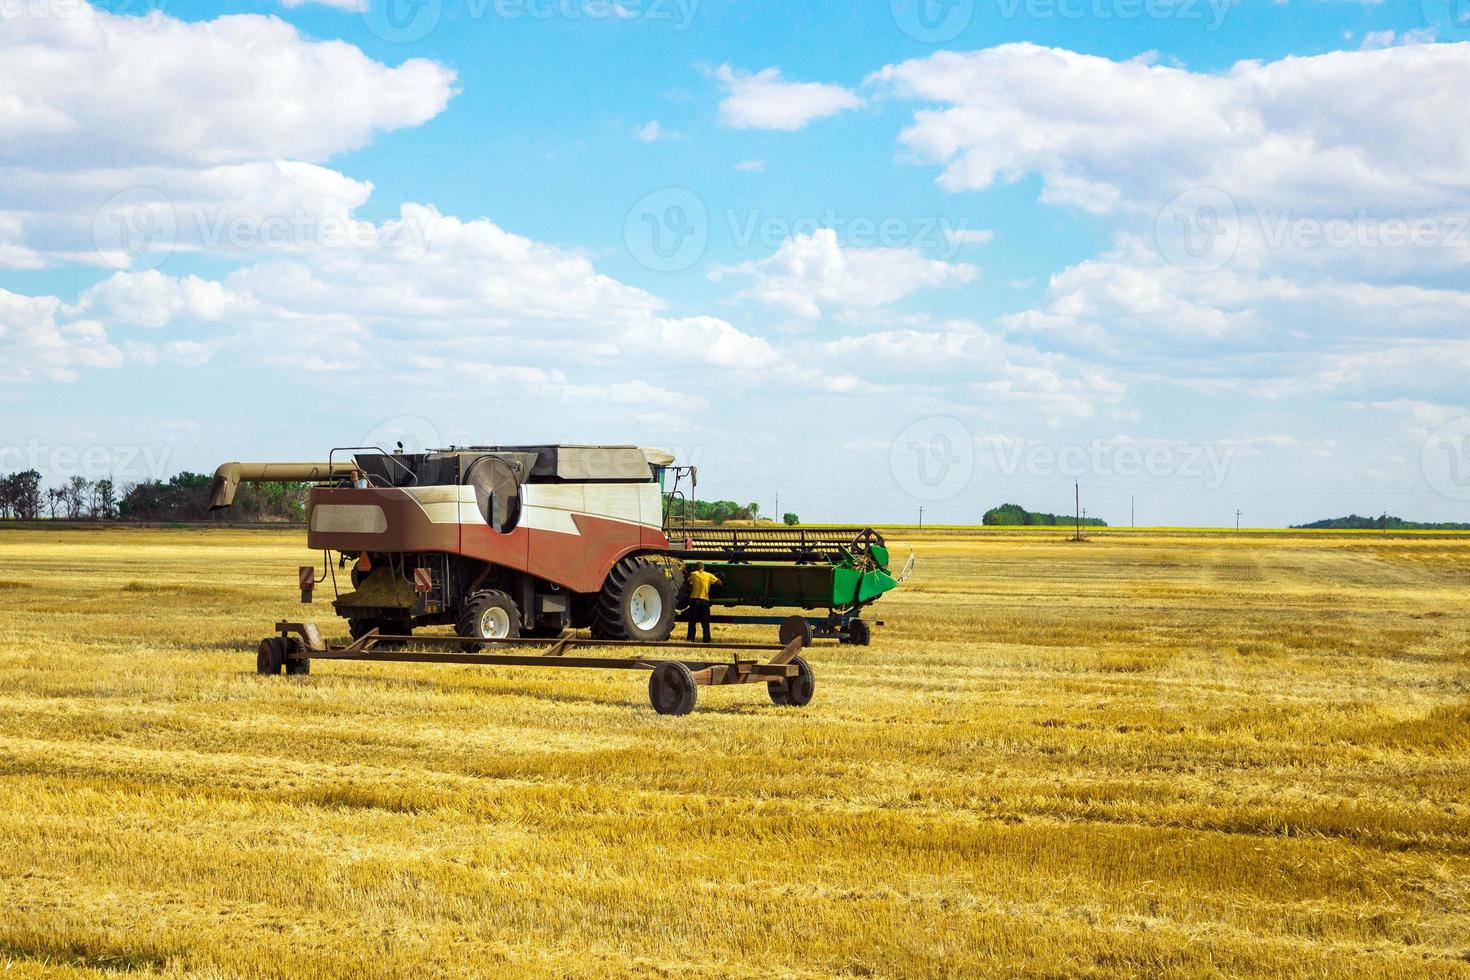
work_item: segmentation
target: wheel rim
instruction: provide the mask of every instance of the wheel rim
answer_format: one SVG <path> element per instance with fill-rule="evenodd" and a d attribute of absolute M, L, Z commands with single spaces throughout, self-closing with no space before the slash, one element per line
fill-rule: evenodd
<path fill-rule="evenodd" d="M 500 607 L 490 607 L 483 612 L 480 621 L 480 632 L 483 639 L 502 639 L 509 637 L 510 627 L 510 619 L 508 613 Z"/>
<path fill-rule="evenodd" d="M 654 629 L 661 621 L 663 610 L 663 598 L 658 589 L 650 584 L 639 585 L 632 593 L 629 602 L 629 617 L 635 628 L 645 631 Z"/>

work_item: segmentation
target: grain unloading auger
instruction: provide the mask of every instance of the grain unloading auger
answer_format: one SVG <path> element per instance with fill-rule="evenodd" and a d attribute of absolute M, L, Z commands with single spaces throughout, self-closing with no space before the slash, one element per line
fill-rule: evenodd
<path fill-rule="evenodd" d="M 264 673 L 305 672 L 311 659 L 363 659 L 617 667 L 653 670 L 649 695 L 659 712 L 681 714 L 693 708 L 697 685 L 766 682 L 776 703 L 803 706 L 812 696 L 812 671 L 797 652 L 818 636 L 866 645 L 872 630 L 861 613 L 908 574 L 893 575 L 884 539 L 872 530 L 668 528 L 667 515 L 678 508 L 680 480 L 694 473 L 663 452 L 626 446 L 460 447 L 420 454 L 388 453 L 374 447 L 333 450 L 325 464 L 226 464 L 215 473 L 210 509 L 228 508 L 240 482 L 313 482 L 308 499 L 308 545 L 324 554 L 322 569 L 299 569 L 303 602 L 311 602 L 316 585 L 332 580 L 335 612 L 347 621 L 353 644 L 330 648 L 310 624 L 278 623 L 277 636 L 262 643 L 257 666 Z M 642 659 L 616 661 L 566 657 L 575 647 L 684 647 L 668 642 L 679 616 L 687 560 L 704 562 L 724 582 L 711 597 L 721 607 L 757 607 L 768 614 L 718 617 L 717 622 L 780 624 L 781 645 L 721 644 L 702 648 L 732 651 L 731 662 Z M 538 658 L 483 651 L 538 644 L 549 649 Z M 415 629 L 451 624 L 456 636 L 414 636 Z M 398 651 L 405 643 L 452 648 L 450 653 Z M 780 651 L 765 665 L 748 656 L 755 650 Z M 349 567 L 350 589 L 338 583 L 337 570 Z M 590 639 L 568 634 L 570 630 L 588 630 Z"/>

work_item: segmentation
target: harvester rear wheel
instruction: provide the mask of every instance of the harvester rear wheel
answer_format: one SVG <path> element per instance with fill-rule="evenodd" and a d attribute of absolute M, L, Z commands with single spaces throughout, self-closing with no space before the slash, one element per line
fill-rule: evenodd
<path fill-rule="evenodd" d="M 477 594 L 464 605 L 456 625 L 456 633 L 462 637 L 486 640 L 513 639 L 521 636 L 522 624 L 519 610 L 514 601 L 506 594 L 498 591 L 485 591 Z"/>
<path fill-rule="evenodd" d="M 814 673 L 805 659 L 797 656 L 792 662 L 798 669 L 797 676 L 781 681 L 768 682 L 768 693 L 773 703 L 779 706 L 794 707 L 805 707 L 813 699 L 815 687 Z"/>
<path fill-rule="evenodd" d="M 862 646 L 869 646 L 871 642 L 871 624 L 858 618 L 849 622 L 847 636 L 843 642 L 853 645 Z"/>
<path fill-rule="evenodd" d="M 688 715 L 693 711 L 697 701 L 697 685 L 689 668 L 681 662 L 669 661 L 658 664 L 652 673 L 649 683 L 649 696 L 652 706 L 660 715 L 677 716 Z"/>
<path fill-rule="evenodd" d="M 257 673 L 261 675 L 279 675 L 283 670 L 285 663 L 285 641 L 279 637 L 263 639 L 258 647 L 257 662 Z"/>
<path fill-rule="evenodd" d="M 645 558 L 628 558 L 613 567 L 600 594 L 593 625 L 593 634 L 597 639 L 656 643 L 668 640 L 672 634 L 676 617 L 677 584 L 663 565 Z"/>

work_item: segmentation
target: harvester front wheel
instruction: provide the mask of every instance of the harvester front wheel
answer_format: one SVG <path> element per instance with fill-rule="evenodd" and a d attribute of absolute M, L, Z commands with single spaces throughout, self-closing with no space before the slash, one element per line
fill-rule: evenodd
<path fill-rule="evenodd" d="M 522 630 L 520 611 L 513 600 L 503 592 L 489 591 L 477 594 L 465 604 L 456 625 L 457 634 L 462 637 L 485 640 L 512 639 L 520 637 Z"/>
<path fill-rule="evenodd" d="M 798 674 L 794 677 L 781 681 L 768 682 L 768 691 L 771 701 L 778 706 L 803 708 L 810 703 L 814 695 L 815 685 L 814 673 L 805 659 L 797 656 L 792 662 L 798 669 Z"/>
<path fill-rule="evenodd" d="M 849 623 L 846 637 L 843 642 L 858 646 L 869 646 L 871 642 L 871 626 L 867 621 L 856 619 Z"/>
<path fill-rule="evenodd" d="M 609 574 L 598 601 L 593 626 L 593 634 L 597 639 L 649 643 L 659 643 L 668 640 L 672 634 L 676 617 L 675 605 L 678 585 L 663 565 L 645 558 L 628 558 L 616 565 Z"/>
<path fill-rule="evenodd" d="M 697 699 L 697 685 L 690 669 L 683 663 L 668 661 L 659 664 L 652 673 L 649 683 L 649 696 L 651 704 L 660 715 L 683 716 L 693 712 Z"/>

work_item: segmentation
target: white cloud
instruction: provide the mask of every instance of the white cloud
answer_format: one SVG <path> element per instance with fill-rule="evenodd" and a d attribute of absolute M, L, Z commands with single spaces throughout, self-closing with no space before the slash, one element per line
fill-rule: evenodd
<path fill-rule="evenodd" d="M 761 173 L 765 172 L 767 164 L 766 160 L 746 160 L 740 162 L 735 165 L 735 169 L 740 172 L 755 173 Z"/>
<path fill-rule="evenodd" d="M 315 4 L 329 7 L 348 12 L 359 12 L 366 11 L 371 0 L 281 0 L 282 5 L 289 9 Z"/>
<path fill-rule="evenodd" d="M 37 381 L 75 381 L 81 368 L 115 368 L 123 362 L 123 355 L 108 339 L 104 326 L 95 320 L 80 318 L 60 323 L 61 302 L 51 297 L 30 297 L 0 289 L 0 381 L 6 384 Z"/>
<path fill-rule="evenodd" d="M 407 205 L 399 217 L 376 227 L 377 236 L 366 244 L 312 250 L 244 265 L 220 281 L 169 276 L 159 271 L 121 272 L 86 292 L 65 314 L 196 335 L 209 325 L 205 348 L 214 353 L 228 351 L 233 363 L 288 364 L 315 371 L 366 370 L 388 362 L 427 372 L 433 361 L 456 365 L 495 365 L 496 372 L 478 371 L 481 377 L 540 383 L 562 380 L 536 374 L 539 364 L 649 372 L 680 365 L 742 370 L 767 367 L 778 359 L 771 345 L 717 318 L 669 316 L 658 297 L 600 274 L 584 256 L 506 232 L 486 219 L 465 221 L 420 205 Z"/>
<path fill-rule="evenodd" d="M 925 289 L 963 284 L 976 280 L 980 271 L 972 265 L 927 259 L 918 250 L 894 248 L 848 248 L 841 245 L 834 229 L 818 229 L 815 233 L 793 236 L 769 258 L 715 270 L 710 277 L 747 276 L 754 279 L 753 285 L 736 295 L 786 310 L 793 315 L 818 320 L 829 309 L 860 311 L 890 304 Z"/>
<path fill-rule="evenodd" d="M 1470 43 L 1426 45 L 1239 63 L 1225 74 L 1204 74 L 1169 66 L 1124 62 L 1029 44 L 1010 44 L 971 53 L 946 52 L 885 68 L 868 81 L 892 95 L 938 104 L 919 111 L 901 139 L 921 158 L 943 164 L 942 185 L 951 190 L 979 190 L 1033 173 L 1043 178 L 1045 200 L 1101 213 L 1156 213 L 1159 206 L 1185 190 L 1205 186 L 1222 188 L 1242 206 L 1335 207 L 1348 202 L 1360 208 L 1429 209 L 1470 202 L 1470 129 L 1447 124 L 1470 99 L 1470 47 Z"/>
<path fill-rule="evenodd" d="M 1435 41 L 1438 32 L 1433 28 L 1423 28 L 1397 33 L 1393 30 L 1371 31 L 1366 34 L 1361 45 L 1362 50 L 1370 50 L 1405 45 L 1429 44 Z"/>
<path fill-rule="evenodd" d="M 189 23 L 157 13 L 144 17 L 114 15 L 84 3 L 70 3 L 66 16 L 30 6 L 26 16 L 7 17 L 0 41 L 0 176 L 0 265 L 32 268 L 66 261 L 126 265 L 135 259 L 105 237 L 115 220 L 135 217 L 140 201 L 149 201 L 148 233 L 166 232 L 181 250 L 208 247 L 209 232 L 236 222 L 286 221 L 296 225 L 342 220 L 366 199 L 372 186 L 318 165 L 323 159 L 363 146 L 379 133 L 419 124 L 440 112 L 453 94 L 454 72 L 433 62 L 415 58 L 394 68 L 375 62 L 349 43 L 311 41 L 278 18 L 248 15 Z"/>
<path fill-rule="evenodd" d="M 646 143 L 652 143 L 658 141 L 662 135 L 662 129 L 660 123 L 654 119 L 638 129 L 637 134 L 639 141 Z"/>
<path fill-rule="evenodd" d="M 716 76 L 728 93 L 720 105 L 721 123 L 729 128 L 798 131 L 813 121 L 864 105 L 864 100 L 856 94 L 840 86 L 831 84 L 790 82 L 783 80 L 779 68 L 770 68 L 755 74 L 739 72 L 726 65 L 717 69 Z"/>
<path fill-rule="evenodd" d="M 936 392 L 958 389 L 979 407 L 1013 409 L 1016 402 L 1053 415 L 1087 418 L 1121 402 L 1125 389 L 1096 368 L 1082 368 L 1068 358 L 1015 343 L 971 323 L 955 322 L 928 329 L 901 329 L 848 337 L 811 345 L 800 355 L 832 372 L 848 371 L 877 383 Z"/>
<path fill-rule="evenodd" d="M 1460 338 L 1470 310 L 1463 274 L 1470 260 L 1470 133 L 1444 123 L 1470 99 L 1470 44 L 1410 46 L 1239 64 L 1223 74 L 1205 74 L 1143 61 L 1119 62 L 1025 43 L 968 53 L 942 53 L 882 70 L 869 81 L 888 94 L 935 103 L 918 111 L 901 140 L 921 158 L 942 164 L 941 185 L 953 191 L 976 191 L 1034 174 L 1041 178 L 1044 200 L 1088 210 L 1114 225 L 1114 246 L 1104 254 L 1055 274 L 1043 304 L 1002 319 L 1004 328 L 1054 350 L 1082 351 L 1126 380 L 1144 379 L 1277 396 L 1304 394 L 1354 399 L 1453 398 L 1453 372 L 1436 369 L 1463 357 Z M 1193 272 L 1180 234 L 1229 243 L 1216 262 Z M 1172 213 L 1186 191 L 1210 206 Z M 1396 35 L 1374 43 L 1420 40 Z"/>
<path fill-rule="evenodd" d="M 946 236 L 951 243 L 957 245 L 980 245 L 987 244 L 993 240 L 996 234 L 990 229 L 972 229 L 950 228 L 946 230 Z"/>
<path fill-rule="evenodd" d="M 454 71 L 420 57 L 393 68 L 374 61 L 350 43 L 306 40 L 294 27 L 274 17 L 240 15 L 199 22 L 119 16 L 83 4 L 76 16 L 7 17 L 0 48 L 7 69 L 0 77 L 0 156 L 9 166 L 42 163 L 62 172 L 78 165 L 120 167 L 173 164 L 207 166 L 284 158 L 316 162 L 367 144 L 376 133 L 418 125 L 442 112 L 453 92 Z"/>

